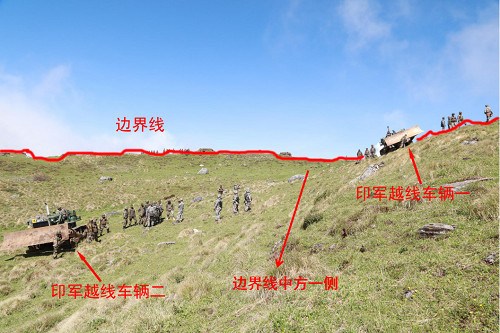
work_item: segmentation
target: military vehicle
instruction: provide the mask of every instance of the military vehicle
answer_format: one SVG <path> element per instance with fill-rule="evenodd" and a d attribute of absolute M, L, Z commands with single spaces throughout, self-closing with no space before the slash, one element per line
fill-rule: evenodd
<path fill-rule="evenodd" d="M 50 214 L 46 203 L 47 215 L 39 215 L 32 219 L 27 221 L 28 229 L 4 234 L 4 240 L 0 247 L 0 250 L 4 250 L 9 251 L 24 247 L 28 247 L 27 253 L 34 252 L 52 251 L 52 245 L 56 232 L 60 231 L 62 235 L 62 248 L 70 248 L 75 246 L 84 236 L 86 232 L 86 225 L 79 226 L 75 225 L 77 221 L 81 220 L 81 217 L 77 216 L 75 210 L 71 211 L 60 209 L 56 212 Z"/>
<path fill-rule="evenodd" d="M 381 139 L 380 143 L 382 148 L 380 150 L 380 155 L 385 155 L 400 148 L 408 145 L 412 143 L 412 142 L 415 137 L 423 132 L 418 125 L 417 125 L 408 129 L 404 129 L 392 134 L 385 137 Z"/>

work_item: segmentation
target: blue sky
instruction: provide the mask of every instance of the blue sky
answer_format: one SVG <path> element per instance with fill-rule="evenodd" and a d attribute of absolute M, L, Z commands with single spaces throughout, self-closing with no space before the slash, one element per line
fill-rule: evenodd
<path fill-rule="evenodd" d="M 29 148 L 42 155 L 59 154 L 69 150 L 107 151 L 128 148 L 160 149 L 164 148 L 267 149 L 292 152 L 294 156 L 323 157 L 354 156 L 357 150 L 378 142 L 388 126 L 397 129 L 418 124 L 423 130 L 438 129 L 440 117 L 461 111 L 470 119 L 484 120 L 484 104 L 490 104 L 496 117 L 499 112 L 499 42 L 498 1 L 418 1 L 414 0 L 372 1 L 365 0 L 331 1 L 294 0 L 277 1 L 30 1 L 0 0 L 0 148 Z M 162 117 L 165 122 L 165 133 L 116 133 L 116 117 L 125 117 Z"/>

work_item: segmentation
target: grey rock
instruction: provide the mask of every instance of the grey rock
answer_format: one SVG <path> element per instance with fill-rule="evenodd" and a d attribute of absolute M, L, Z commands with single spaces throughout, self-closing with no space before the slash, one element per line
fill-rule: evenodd
<path fill-rule="evenodd" d="M 408 290 L 404 292 L 404 297 L 407 299 L 411 299 L 414 293 L 414 291 L 410 290 Z"/>
<path fill-rule="evenodd" d="M 195 197 L 192 201 L 193 202 L 199 202 L 203 200 L 203 197 L 199 196 Z"/>
<path fill-rule="evenodd" d="M 494 264 L 497 258 L 497 253 L 490 253 L 484 260 L 487 264 L 492 265 Z"/>
<path fill-rule="evenodd" d="M 479 140 L 477 137 L 476 137 L 472 138 L 473 139 L 463 141 L 462 144 L 466 145 L 477 144 Z"/>
<path fill-rule="evenodd" d="M 210 171 L 206 168 L 203 168 L 199 170 L 198 173 L 198 174 L 202 174 L 202 175 L 210 173 L 208 172 Z"/>
<path fill-rule="evenodd" d="M 317 253 L 323 250 L 323 244 L 319 243 L 315 244 L 314 244 L 310 251 L 311 254 L 316 253 Z"/>
<path fill-rule="evenodd" d="M 288 179 L 288 182 L 291 183 L 298 180 L 303 180 L 305 177 L 305 175 L 298 174 L 293 176 Z"/>
<path fill-rule="evenodd" d="M 475 179 L 470 179 L 462 181 L 443 185 L 443 187 L 453 187 L 454 189 L 454 191 L 458 191 L 462 189 L 469 184 L 472 183 L 476 182 L 483 181 L 491 180 L 493 178 L 479 178 Z"/>
<path fill-rule="evenodd" d="M 100 182 L 111 181 L 113 180 L 113 178 L 108 176 L 101 176 L 99 179 Z"/>
<path fill-rule="evenodd" d="M 454 230 L 456 226 L 439 223 L 431 223 L 426 225 L 425 225 L 420 229 L 419 230 L 420 235 L 425 236 L 432 236 L 441 235 Z"/>
<path fill-rule="evenodd" d="M 157 246 L 164 245 L 172 245 L 176 243 L 172 241 L 168 241 L 166 242 L 161 242 L 157 244 Z"/>

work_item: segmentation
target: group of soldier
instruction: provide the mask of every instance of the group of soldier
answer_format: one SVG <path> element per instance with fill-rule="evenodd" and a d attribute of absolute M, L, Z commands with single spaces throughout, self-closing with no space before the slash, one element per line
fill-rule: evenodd
<path fill-rule="evenodd" d="M 139 224 L 146 228 L 149 228 L 159 223 L 163 220 L 162 216 L 164 211 L 161 199 L 157 202 L 152 202 L 146 201 L 146 203 L 141 203 L 137 213 L 139 217 L 139 222 L 138 222 L 135 209 L 132 205 L 130 208 L 125 207 L 123 211 L 123 229 Z M 182 197 L 178 201 L 178 211 L 177 218 L 174 218 L 174 206 L 170 200 L 167 200 L 166 207 L 166 220 L 174 219 L 174 224 L 180 223 L 184 220 L 183 216 L 184 212 L 184 203 Z"/>
<path fill-rule="evenodd" d="M 363 155 L 366 159 L 369 158 L 375 158 L 376 156 L 376 147 L 375 149 L 374 145 L 371 145 L 370 149 L 366 148 L 364 154 L 358 149 L 357 153 L 357 157 L 362 157 Z"/>
<path fill-rule="evenodd" d="M 450 117 L 449 115 L 445 121 L 445 117 L 442 117 L 440 125 L 442 130 L 449 129 L 453 128 L 454 127 L 464 121 L 464 117 L 462 112 L 459 112 L 457 117 L 453 112 Z M 493 113 L 490 106 L 489 105 L 485 105 L 484 113 L 486 117 L 486 122 L 490 121 L 490 120 L 493 115 Z"/>
<path fill-rule="evenodd" d="M 215 215 L 215 219 L 216 223 L 220 222 L 221 218 L 221 214 L 223 205 L 222 197 L 224 192 L 222 185 L 219 186 L 217 197 L 214 206 Z M 240 200 L 239 193 L 240 186 L 235 184 L 233 188 L 233 201 L 232 199 L 233 207 L 233 214 L 239 214 L 239 204 Z M 251 211 L 251 205 L 252 199 L 250 189 L 246 188 L 244 195 L 245 212 Z"/>
<path fill-rule="evenodd" d="M 448 116 L 447 121 L 445 121 L 445 117 L 442 117 L 440 125 L 442 130 L 448 129 L 450 129 L 454 127 L 458 124 L 464 121 L 464 118 L 462 112 L 459 112 L 458 117 L 454 115 L 456 114 L 452 112 L 451 116 Z"/>

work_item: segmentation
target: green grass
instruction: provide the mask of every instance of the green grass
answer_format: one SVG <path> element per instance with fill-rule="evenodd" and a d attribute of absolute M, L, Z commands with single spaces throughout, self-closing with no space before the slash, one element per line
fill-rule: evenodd
<path fill-rule="evenodd" d="M 106 212 L 121 211 L 127 206 L 148 200 L 155 201 L 171 195 L 185 199 L 185 221 L 180 224 L 163 223 L 147 231 L 134 227 L 121 231 L 121 214 L 110 216 L 111 233 L 102 237 L 100 243 L 81 243 L 78 250 L 85 255 L 106 284 L 164 284 L 167 299 L 111 300 L 56 299 L 51 297 L 51 284 L 56 283 L 98 283 L 74 252 L 65 252 L 61 259 L 53 260 L 50 255 L 23 257 L 24 250 L 0 254 L 0 331 L 11 332 L 410 332 L 498 332 L 498 260 L 492 267 L 482 261 L 487 255 L 498 250 L 498 204 L 499 200 L 498 123 L 488 126 L 467 126 L 444 136 L 428 138 L 411 146 L 425 186 L 437 186 L 474 177 L 489 177 L 493 180 L 468 185 L 471 195 L 459 196 L 452 202 L 423 202 L 410 207 L 400 203 L 356 200 L 356 185 L 415 186 L 417 179 L 406 148 L 378 159 L 386 164 L 373 176 L 361 182 L 351 183 L 373 161 L 355 162 L 317 163 L 280 161 L 265 155 L 176 156 L 70 157 L 59 163 L 47 163 L 13 155 L 0 157 L 0 233 L 26 229 L 25 221 L 44 210 L 43 203 L 47 202 L 53 211 L 58 206 L 76 209 L 83 223 Z M 319 282 L 327 275 L 339 275 L 339 291 L 325 291 L 321 286 L 309 285 L 305 291 L 232 291 L 233 276 L 305 277 Z M 287 183 L 289 176 L 303 173 L 308 169 L 310 173 L 283 259 L 285 263 L 277 269 L 271 253 L 274 244 L 285 235 L 302 183 Z M 231 214 L 232 184 L 251 188 L 254 201 L 250 213 Z M 456 230 L 440 238 L 421 238 L 416 231 L 430 221 L 456 225 Z M 214 224 L 213 204 L 220 184 L 230 191 L 225 195 L 222 224 Z M 479 137 L 477 145 L 461 145 L 462 140 Z M 210 170 L 208 175 L 197 175 L 201 163 Z M 98 183 L 102 175 L 114 177 L 112 182 Z M 322 243 L 322 250 L 313 254 L 311 247 Z M 405 299 L 404 291 L 415 291 L 411 299 Z M 165 241 L 176 241 L 174 245 L 156 245 Z M 348 237 L 341 238 L 342 227 L 348 231 Z M 201 202 L 190 202 L 196 196 L 204 197 Z M 201 230 L 201 235 L 189 232 L 194 228 Z"/>

